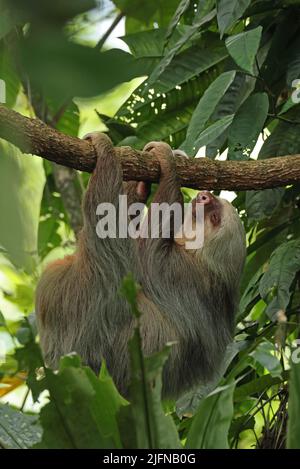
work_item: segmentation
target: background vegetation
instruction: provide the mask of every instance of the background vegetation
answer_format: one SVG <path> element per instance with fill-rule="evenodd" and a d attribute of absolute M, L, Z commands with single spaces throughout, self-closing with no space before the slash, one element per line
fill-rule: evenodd
<path fill-rule="evenodd" d="M 0 177 L 0 446 L 6 448 L 178 448 L 300 448 L 300 371 L 298 347 L 299 325 L 300 218 L 299 213 L 300 185 L 257 191 L 224 194 L 238 209 L 247 231 L 248 255 L 242 282 L 235 340 L 227 352 L 218 381 L 184 395 L 178 402 L 160 402 L 161 370 L 169 349 L 146 360 L 141 356 L 137 329 L 130 345 L 133 374 L 130 404 L 119 395 L 104 366 L 98 378 L 75 355 L 63 357 L 57 374 L 43 366 L 34 322 L 34 292 L 37 280 L 45 264 L 72 251 L 81 222 L 80 202 L 89 175 L 58 166 L 36 157 L 23 156 L 14 146 L 0 140 Z M 0 36 L 0 78 L 6 82 L 6 105 L 28 116 L 36 116 L 67 134 L 76 136 L 95 129 L 106 129 L 115 145 L 128 145 L 140 149 L 148 140 L 165 140 L 173 146 L 185 149 L 190 157 L 204 153 L 208 158 L 242 160 L 300 153 L 300 104 L 292 98 L 293 80 L 300 78 L 300 0 L 121 0 L 107 1 L 85 0 L 36 2 L 32 0 L 1 1 Z M 136 315 L 134 281 L 129 277 L 124 281 L 123 292 Z M 183 189 L 187 201 L 195 191 Z"/>

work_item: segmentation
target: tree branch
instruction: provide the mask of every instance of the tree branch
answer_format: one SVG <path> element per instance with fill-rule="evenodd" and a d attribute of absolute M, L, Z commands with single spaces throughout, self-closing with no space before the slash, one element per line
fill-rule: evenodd
<path fill-rule="evenodd" d="M 282 186 L 295 183 L 300 181 L 300 155 L 292 155 L 256 161 L 217 161 L 206 158 L 192 159 L 176 157 L 176 163 L 178 176 L 182 186 L 194 188 L 222 190 L 240 190 L 263 189 Z M 65 135 L 45 124 L 38 119 L 30 119 L 4 106 L 0 106 L 0 137 L 17 146 L 22 152 L 37 155 L 62 165 L 83 171 L 92 172 L 96 159 L 92 146 L 86 141 Z M 157 182 L 159 178 L 159 162 L 147 153 L 135 150 L 129 147 L 116 147 L 117 153 L 121 160 L 124 180 L 141 180 L 153 182 Z"/>

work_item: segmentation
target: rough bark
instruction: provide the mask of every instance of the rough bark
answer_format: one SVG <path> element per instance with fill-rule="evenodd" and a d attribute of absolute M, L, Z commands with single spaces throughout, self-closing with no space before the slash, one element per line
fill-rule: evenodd
<path fill-rule="evenodd" d="M 256 161 L 217 161 L 204 158 L 196 159 L 176 158 L 177 172 L 182 186 L 194 188 L 209 189 L 243 190 L 262 189 L 282 186 L 300 181 L 300 155 L 291 155 Z M 65 135 L 45 124 L 38 119 L 30 119 L 4 106 L 0 106 L 0 137 L 14 144 L 24 153 L 37 155 L 49 160 L 65 166 L 83 171 L 92 172 L 95 165 L 95 155 L 92 147 L 88 142 Z M 124 180 L 140 180 L 157 182 L 159 178 L 159 165 L 157 160 L 146 153 L 127 147 L 116 147 L 117 153 L 120 158 L 123 170 Z"/>

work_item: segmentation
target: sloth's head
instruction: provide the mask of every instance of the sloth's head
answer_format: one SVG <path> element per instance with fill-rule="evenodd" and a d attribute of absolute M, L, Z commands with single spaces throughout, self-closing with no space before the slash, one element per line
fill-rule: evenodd
<path fill-rule="evenodd" d="M 204 216 L 204 243 L 215 237 L 223 236 L 225 232 L 232 232 L 236 235 L 240 235 L 244 242 L 245 236 L 242 224 L 237 212 L 230 202 L 214 195 L 208 191 L 200 191 L 192 202 L 192 209 L 193 217 L 196 218 L 197 207 L 203 206 L 204 210 L 203 214 Z M 200 227 L 201 225 L 201 219 L 200 221 Z M 203 227 L 203 220 L 202 225 Z"/>
<path fill-rule="evenodd" d="M 200 224 L 196 223 L 196 228 L 204 229 L 204 240 L 203 247 L 198 250 L 199 259 L 206 258 L 210 264 L 214 266 L 214 270 L 218 270 L 226 274 L 227 279 L 232 282 L 239 278 L 243 268 L 246 252 L 246 239 L 243 225 L 237 211 L 230 202 L 214 195 L 208 191 L 200 191 L 192 202 L 192 212 L 196 222 L 196 212 L 197 206 L 203 206 L 204 210 L 204 220 L 200 218 Z"/>
<path fill-rule="evenodd" d="M 230 202 L 214 195 L 208 191 L 200 191 L 192 201 L 192 218 L 191 223 L 185 223 L 185 227 L 187 226 L 191 227 L 191 231 L 185 229 L 174 237 L 177 244 L 183 247 L 192 254 L 196 254 L 196 259 L 206 259 L 214 270 L 222 270 L 234 279 L 239 277 L 243 268 L 246 251 L 245 233 L 243 225 L 237 212 Z M 199 236 L 201 230 L 203 230 L 201 236 Z"/>

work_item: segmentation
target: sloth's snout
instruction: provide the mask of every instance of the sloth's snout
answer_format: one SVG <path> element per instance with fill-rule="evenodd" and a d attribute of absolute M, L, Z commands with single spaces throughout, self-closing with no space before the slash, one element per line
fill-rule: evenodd
<path fill-rule="evenodd" d="M 202 191 L 197 194 L 196 199 L 197 203 L 199 203 L 203 205 L 207 205 L 212 203 L 216 201 L 216 200 L 215 196 L 208 191 L 204 190 L 206 191 Z"/>

